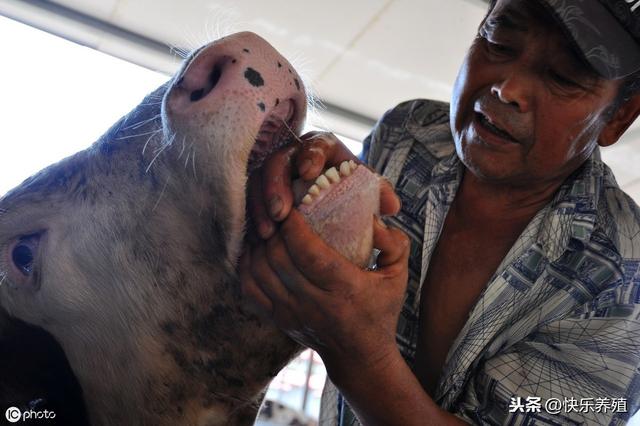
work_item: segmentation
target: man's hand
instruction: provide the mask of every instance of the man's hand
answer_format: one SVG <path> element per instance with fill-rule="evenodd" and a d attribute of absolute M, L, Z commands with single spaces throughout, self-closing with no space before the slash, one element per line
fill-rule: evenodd
<path fill-rule="evenodd" d="M 398 318 L 402 305 L 408 277 L 409 239 L 402 231 L 386 227 L 380 220 L 374 220 L 374 246 L 381 250 L 375 271 L 363 271 L 325 243 L 310 227 L 299 212 L 292 210 L 293 198 L 291 183 L 293 178 L 314 179 L 326 168 L 339 165 L 344 160 L 357 160 L 333 135 L 326 133 L 311 133 L 302 137 L 304 143 L 284 148 L 266 161 L 262 171 L 253 176 L 250 183 L 249 211 L 261 237 L 253 246 L 247 246 L 240 261 L 239 272 L 242 292 L 265 317 L 270 318 L 286 333 L 296 341 L 317 351 L 322 357 L 330 377 L 349 401 L 364 425 L 426 425 L 465 424 L 456 417 L 439 408 L 426 393 L 400 353 L 395 338 Z M 400 209 L 400 202 L 388 183 L 381 186 L 381 215 L 396 214 Z"/>
<path fill-rule="evenodd" d="M 293 206 L 292 180 L 299 177 L 305 180 L 312 180 L 319 176 L 325 169 L 334 166 L 339 166 L 342 161 L 349 160 L 360 162 L 333 134 L 325 132 L 310 132 L 300 137 L 302 143 L 295 143 L 281 149 L 267 158 L 260 171 L 251 176 L 249 183 L 248 211 L 251 216 L 258 234 L 262 239 L 267 239 L 275 233 L 277 224 L 287 217 Z M 381 186 L 381 194 L 380 214 L 385 215 L 396 214 L 400 208 L 400 202 L 389 183 L 384 180 Z"/>
<path fill-rule="evenodd" d="M 276 234 L 245 251 L 239 269 L 242 292 L 260 311 L 297 342 L 314 349 L 320 354 L 330 377 L 350 403 L 363 425 L 459 425 L 465 423 L 453 415 L 441 409 L 426 393 L 400 353 L 395 338 L 398 318 L 402 306 L 408 275 L 409 239 L 401 231 L 384 226 L 381 222 L 374 221 L 374 246 L 381 250 L 376 271 L 363 271 L 330 247 L 308 226 L 299 212 L 293 209 Z"/>
<path fill-rule="evenodd" d="M 330 247 L 307 225 L 301 214 L 293 210 L 283 223 L 279 232 L 246 251 L 239 268 L 243 294 L 253 300 L 261 312 L 272 318 L 278 327 L 299 343 L 314 349 L 321 355 L 331 375 L 339 375 L 353 368 L 374 367 L 397 352 L 395 337 L 398 318 L 402 304 L 408 276 L 409 239 L 401 231 L 387 227 L 379 220 L 374 221 L 374 246 L 382 251 L 378 258 L 378 268 L 373 271 L 363 271 Z"/>

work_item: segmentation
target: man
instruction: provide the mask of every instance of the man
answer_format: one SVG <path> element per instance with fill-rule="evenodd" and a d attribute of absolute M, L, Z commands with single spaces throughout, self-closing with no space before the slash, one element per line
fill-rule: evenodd
<path fill-rule="evenodd" d="M 406 425 L 483 423 L 536 424 L 623 424 L 639 406 L 640 384 L 640 209 L 617 186 L 610 171 L 600 160 L 598 147 L 614 144 L 640 113 L 640 97 L 634 84 L 640 65 L 640 8 L 631 0 L 494 0 L 466 56 L 454 86 L 451 106 L 424 100 L 401 104 L 383 117 L 366 142 L 367 161 L 393 183 L 403 205 L 387 190 L 383 191 L 381 211 L 398 216 L 387 220 L 410 236 L 380 222 L 374 226 L 375 244 L 381 251 L 376 271 L 361 271 L 325 246 L 291 209 L 290 164 L 304 178 L 316 177 L 324 165 L 342 161 L 350 155 L 331 135 L 312 135 L 302 149 L 290 148 L 275 155 L 265 168 L 259 200 L 252 208 L 263 242 L 252 247 L 241 261 L 242 291 L 295 340 L 320 352 L 330 378 L 349 404 L 340 403 L 333 413 L 322 412 L 321 422 L 353 424 L 352 410 L 362 424 Z M 324 405 L 330 408 L 330 391 Z"/>

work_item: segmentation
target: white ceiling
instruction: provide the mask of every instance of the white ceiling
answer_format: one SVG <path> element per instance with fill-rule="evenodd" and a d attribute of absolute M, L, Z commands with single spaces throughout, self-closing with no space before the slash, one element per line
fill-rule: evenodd
<path fill-rule="evenodd" d="M 328 113 L 313 116 L 313 120 L 323 122 L 335 130 L 356 138 L 363 137 L 373 120 L 400 101 L 418 97 L 448 100 L 458 67 L 485 11 L 486 3 L 482 0 L 296 0 L 57 0 L 1 0 L 0 13 L 148 67 L 170 73 L 176 68 L 179 58 L 168 54 L 165 46 L 193 48 L 209 40 L 234 31 L 249 30 L 258 33 L 268 40 L 302 72 L 315 95 L 330 106 Z M 640 125 L 634 125 L 630 134 L 621 142 L 603 154 L 613 167 L 621 184 L 640 201 Z"/>
<path fill-rule="evenodd" d="M 399 102 L 414 97 L 429 97 L 444 100 L 448 99 L 452 83 L 464 53 L 486 8 L 482 0 L 343 0 L 307 1 L 276 0 L 268 1 L 242 0 L 192 0 L 186 1 L 162 0 L 55 0 L 55 2 L 116 26 L 172 46 L 195 47 L 210 39 L 231 31 L 250 30 L 262 35 L 304 72 L 318 96 L 324 100 L 372 118 L 378 117 L 387 109 Z"/>
<path fill-rule="evenodd" d="M 207 41 L 230 32 L 249 30 L 262 35 L 287 57 L 306 78 L 306 82 L 320 99 L 373 120 L 399 102 L 410 98 L 425 97 L 447 100 L 460 63 L 486 8 L 484 0 L 328 0 L 322 1 L 300 0 L 179 0 L 3 0 L 0 4 L 0 12 L 23 21 L 114 55 L 169 73 L 176 69 L 178 58 L 164 54 L 154 56 L 133 47 L 124 40 L 128 35 L 141 36 L 162 46 L 194 48 Z M 99 28 L 84 28 L 64 14 L 68 11 L 80 13 L 73 17 L 95 27 L 108 24 L 110 32 Z M 125 34 L 114 38 L 113 29 L 126 30 Z M 56 10 L 51 4 L 64 7 Z"/>

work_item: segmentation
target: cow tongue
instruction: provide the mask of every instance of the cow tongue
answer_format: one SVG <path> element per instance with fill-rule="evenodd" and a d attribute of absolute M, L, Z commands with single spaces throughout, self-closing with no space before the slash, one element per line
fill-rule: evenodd
<path fill-rule="evenodd" d="M 294 181 L 294 187 L 298 208 L 312 228 L 331 246 L 353 262 L 364 268 L 369 263 L 373 247 L 373 218 L 379 211 L 379 177 L 367 168 L 352 161 L 345 161 L 337 168 L 333 167 L 327 170 L 313 182 Z"/>

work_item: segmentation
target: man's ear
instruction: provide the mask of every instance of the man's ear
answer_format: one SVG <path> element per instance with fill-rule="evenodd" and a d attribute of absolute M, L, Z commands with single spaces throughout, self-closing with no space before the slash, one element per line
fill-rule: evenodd
<path fill-rule="evenodd" d="M 636 94 L 631 98 L 620 106 L 606 125 L 602 131 L 598 140 L 598 144 L 603 147 L 612 145 L 617 142 L 622 135 L 640 114 L 640 94 Z"/>

